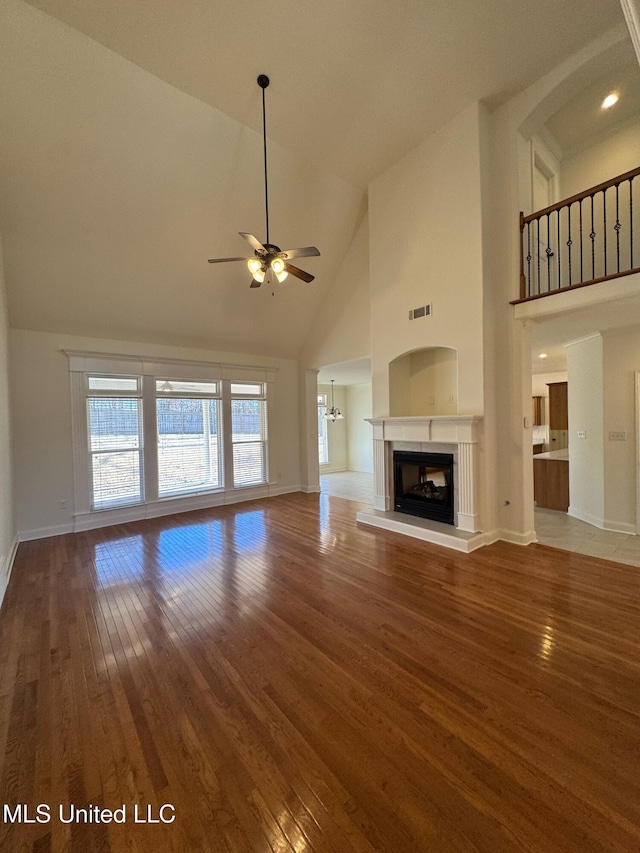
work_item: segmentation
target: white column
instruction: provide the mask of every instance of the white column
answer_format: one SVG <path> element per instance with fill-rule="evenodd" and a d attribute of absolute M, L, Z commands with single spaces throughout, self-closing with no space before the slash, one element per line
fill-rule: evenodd
<path fill-rule="evenodd" d="M 310 493 L 316 493 L 320 491 L 318 441 L 317 377 L 319 372 L 317 369 L 306 369 L 300 373 L 300 414 L 302 447 L 301 460 L 301 490 Z"/>
<path fill-rule="evenodd" d="M 468 442 L 458 442 L 458 505 L 456 526 L 461 530 L 468 532 L 479 532 L 481 528 L 479 518 L 476 509 L 477 505 L 476 486 L 477 481 L 476 472 L 476 463 L 475 444 Z"/>
<path fill-rule="evenodd" d="M 392 509 L 392 496 L 390 486 L 389 453 L 389 443 L 381 439 L 374 438 L 373 445 L 374 479 L 374 509 L 385 511 Z"/>

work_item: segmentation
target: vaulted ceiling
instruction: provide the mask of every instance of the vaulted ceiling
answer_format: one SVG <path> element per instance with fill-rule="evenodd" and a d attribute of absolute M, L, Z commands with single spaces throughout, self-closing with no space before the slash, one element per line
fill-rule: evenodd
<path fill-rule="evenodd" d="M 623 21 L 618 0 L 497 0 L 440 2 L 369 0 L 202 2 L 198 0 L 111 0 L 84 4 L 74 0 L 3 0 L 0 12 L 0 227 L 3 237 L 11 323 L 14 327 L 295 357 L 338 270 L 366 208 L 366 182 L 470 103 L 481 98 L 493 109 L 586 42 Z M 273 83 L 267 92 L 272 240 L 283 247 L 317 244 L 323 255 L 303 265 L 318 277 L 314 283 L 288 282 L 272 296 L 265 288 L 249 291 L 249 275 L 242 265 L 208 266 L 207 257 L 244 254 L 245 246 L 236 232 L 249 230 L 264 239 L 260 89 L 254 81 L 259 73 L 268 73 Z"/>

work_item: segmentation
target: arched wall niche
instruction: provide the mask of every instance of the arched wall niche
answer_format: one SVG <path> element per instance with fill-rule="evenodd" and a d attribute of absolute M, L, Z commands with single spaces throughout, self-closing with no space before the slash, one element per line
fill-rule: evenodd
<path fill-rule="evenodd" d="M 445 347 L 432 347 L 406 353 L 389 363 L 390 417 L 449 415 L 457 415 L 458 385 L 458 358 L 456 349 Z"/>

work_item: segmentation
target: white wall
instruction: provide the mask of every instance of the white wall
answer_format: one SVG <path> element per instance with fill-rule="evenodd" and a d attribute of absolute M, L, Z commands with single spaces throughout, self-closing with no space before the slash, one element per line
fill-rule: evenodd
<path fill-rule="evenodd" d="M 458 350 L 458 414 L 483 414 L 483 340 L 482 295 L 483 278 L 480 149 L 481 108 L 474 103 L 371 183 L 369 191 L 372 367 L 374 416 L 389 415 L 388 364 L 403 353 L 434 346 L 451 347 Z M 409 309 L 431 302 L 432 316 L 408 320 Z"/>
<path fill-rule="evenodd" d="M 347 465 L 349 470 L 367 473 L 373 473 L 373 453 L 372 426 L 364 419 L 372 417 L 372 389 L 371 384 L 362 384 L 347 387 L 347 448 L 348 454 Z"/>
<path fill-rule="evenodd" d="M 561 197 L 566 198 L 617 176 L 637 167 L 640 163 L 640 120 L 615 134 L 586 149 L 570 153 L 562 159 L 560 173 Z"/>
<path fill-rule="evenodd" d="M 369 228 L 368 217 L 364 215 L 335 280 L 309 331 L 305 342 L 299 354 L 299 361 L 303 367 L 320 368 L 329 364 L 336 364 L 369 356 L 371 351 L 369 275 Z"/>
<path fill-rule="evenodd" d="M 166 358 L 197 360 L 274 367 L 278 369 L 277 381 L 270 386 L 269 397 L 272 429 L 269 437 L 272 463 L 271 479 L 284 489 L 294 489 L 300 486 L 300 453 L 297 362 L 288 359 L 262 358 L 240 354 L 78 337 L 13 329 L 10 333 L 10 345 L 15 473 L 16 520 L 20 537 L 49 535 L 69 529 L 73 521 L 74 497 L 72 450 L 70 385 L 67 355 L 61 352 L 62 348 Z M 67 508 L 61 508 L 60 501 L 67 501 Z"/>
<path fill-rule="evenodd" d="M 490 208 L 485 256 L 489 268 L 485 280 L 485 335 L 492 358 L 484 368 L 493 381 L 498 446 L 496 491 L 498 512 L 498 525 L 501 537 L 525 544 L 533 540 L 533 467 L 531 453 L 531 431 L 523 427 L 524 419 L 531 416 L 531 329 L 515 317 L 510 301 L 519 298 L 520 247 L 519 212 L 532 209 L 531 186 L 531 138 L 559 108 L 605 72 L 628 37 L 625 27 L 616 27 L 574 54 L 491 114 L 491 168 L 488 175 Z"/>
<path fill-rule="evenodd" d="M 389 415 L 394 416 L 409 416 L 452 415 L 457 414 L 457 354 L 455 350 L 442 347 L 437 347 L 413 352 L 396 360 L 389 365 Z"/>
<path fill-rule="evenodd" d="M 604 409 L 603 339 L 598 333 L 567 346 L 569 446 L 569 483 L 570 499 L 569 514 L 599 527 L 603 527 L 605 515 L 604 456 L 603 440 L 604 434 Z M 584 438 L 578 437 L 581 432 L 585 434 Z"/>
<path fill-rule="evenodd" d="M 14 516 L 12 486 L 12 471 L 10 417 L 9 363 L 8 344 L 9 327 L 1 239 L 0 242 L 0 604 L 2 603 L 15 551 L 16 535 Z"/>
<path fill-rule="evenodd" d="M 636 487 L 637 463 L 635 446 L 636 424 L 635 373 L 640 370 L 640 326 L 603 332 L 604 352 L 604 451 L 605 473 L 605 526 L 609 529 L 632 533 L 636 531 Z M 612 439 L 610 433 L 625 432 L 625 440 Z"/>

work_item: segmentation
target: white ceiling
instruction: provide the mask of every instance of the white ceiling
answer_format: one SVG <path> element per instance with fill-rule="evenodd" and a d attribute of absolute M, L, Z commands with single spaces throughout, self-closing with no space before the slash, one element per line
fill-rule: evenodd
<path fill-rule="evenodd" d="M 371 383 L 371 363 L 370 358 L 363 358 L 326 366 L 319 371 L 318 378 L 318 384 L 328 384 L 334 379 L 337 386 L 348 386 Z"/>
<path fill-rule="evenodd" d="M 640 118 L 640 68 L 630 40 L 617 47 L 614 67 L 610 68 L 574 97 L 562 106 L 560 110 L 547 121 L 546 125 L 566 156 L 576 149 L 588 147 L 597 140 L 612 135 L 625 126 L 637 122 Z M 602 100 L 611 92 L 619 93 L 619 102 L 608 110 L 602 108 Z"/>
<path fill-rule="evenodd" d="M 3 0 L 0 8 L 0 228 L 3 238 L 11 324 L 15 327 L 82 335 L 295 357 L 335 277 L 365 211 L 367 181 L 477 98 L 494 107 L 592 38 L 623 21 L 618 0 L 540 0 L 533 6 L 524 0 L 397 0 L 323 0 L 247 0 L 241 3 L 190 0 L 102 0 L 97 4 L 70 0 Z M 317 277 L 311 285 L 289 280 L 272 297 L 266 288 L 249 290 L 249 275 L 241 264 L 207 265 L 207 257 L 244 255 L 245 246 L 236 232 L 249 231 L 265 239 L 262 176 L 261 93 L 254 79 L 263 72 L 273 80 L 267 92 L 271 238 L 283 248 L 316 244 L 323 254 L 299 264 Z"/>
<path fill-rule="evenodd" d="M 477 0 L 349 0 L 246 0 L 239 2 L 188 0 L 154 0 L 152 10 L 147 0 L 102 0 L 98 3 L 69 0 L 33 0 L 30 4 L 69 24 L 134 63 L 255 130 L 260 130 L 259 91 L 253 83 L 260 72 L 271 76 L 269 136 L 305 158 L 361 187 L 471 102 L 483 99 L 493 108 L 530 83 L 578 47 L 624 20 L 619 0 Z"/>

